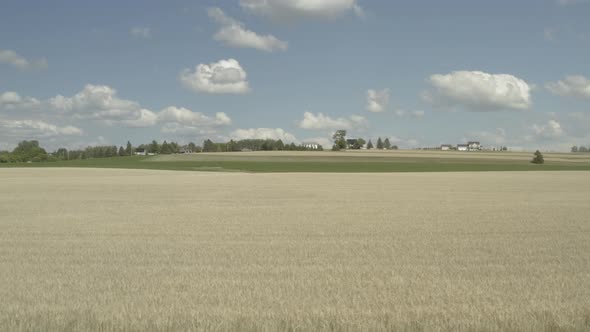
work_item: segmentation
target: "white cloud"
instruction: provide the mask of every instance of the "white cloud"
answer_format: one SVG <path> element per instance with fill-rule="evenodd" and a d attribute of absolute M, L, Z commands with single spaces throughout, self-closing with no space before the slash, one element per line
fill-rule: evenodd
<path fill-rule="evenodd" d="M 426 113 L 422 110 L 419 110 L 407 111 L 400 109 L 398 109 L 394 111 L 394 114 L 400 118 L 403 117 L 422 118 L 425 114 Z"/>
<path fill-rule="evenodd" d="M 111 114 L 116 117 L 128 111 L 137 110 L 141 108 L 138 102 L 118 98 L 116 90 L 106 85 L 96 85 L 88 84 L 78 93 L 71 97 L 66 97 L 59 95 L 49 99 L 49 102 L 55 109 L 63 111 L 86 111 L 98 113 L 105 110 L 105 114 Z"/>
<path fill-rule="evenodd" d="M 216 137 L 217 131 L 215 128 L 196 125 L 189 125 L 181 123 L 166 123 L 161 127 L 161 132 L 167 134 L 172 134 L 178 136 L 188 136 L 192 137 L 197 136 L 210 136 L 215 135 Z"/>
<path fill-rule="evenodd" d="M 170 106 L 159 112 L 157 116 L 159 122 L 166 123 L 172 123 L 170 122 L 180 123 L 193 126 L 225 126 L 231 124 L 231 120 L 224 112 L 217 112 L 215 117 L 210 117 L 199 112 L 194 112 L 186 108 Z"/>
<path fill-rule="evenodd" d="M 64 126 L 62 127 L 42 121 L 32 120 L 6 120 L 0 119 L 0 132 L 2 137 L 36 138 L 41 138 L 59 136 L 70 136 L 74 135 L 78 136 L 83 134 L 82 130 L 73 126 Z"/>
<path fill-rule="evenodd" d="M 218 112 L 213 116 L 208 116 L 202 113 L 172 106 L 165 108 L 158 113 L 142 107 L 138 102 L 120 98 L 115 89 L 105 85 L 96 85 L 88 84 L 78 93 L 70 97 L 59 95 L 43 101 L 28 97 L 24 98 L 13 92 L 6 92 L 0 95 L 0 110 L 29 107 L 30 109 L 55 111 L 55 115 L 81 120 L 88 119 L 98 120 L 109 125 L 121 125 L 127 127 L 149 127 L 161 123 L 165 124 L 178 123 L 184 126 L 198 126 L 204 128 L 219 126 L 226 126 L 232 124 L 229 116 L 222 112 Z M 49 111 L 44 114 L 49 115 Z"/>
<path fill-rule="evenodd" d="M 530 92 L 533 88 L 523 80 L 512 75 L 506 74 L 491 74 L 479 71 L 457 71 L 447 74 L 437 74 L 430 76 L 428 81 L 434 90 L 426 91 L 423 95 L 423 99 L 435 106 L 462 109 L 468 111 L 528 110 L 532 104 Z"/>
<path fill-rule="evenodd" d="M 493 131 L 476 131 L 467 133 L 465 141 L 470 140 L 478 140 L 484 145 L 502 145 L 506 144 L 507 140 L 506 130 L 502 128 L 497 128 Z"/>
<path fill-rule="evenodd" d="M 556 138 L 560 137 L 564 134 L 564 130 L 562 128 L 561 124 L 555 120 L 550 120 L 544 124 L 533 124 L 531 127 L 533 133 L 535 137 L 542 138 Z"/>
<path fill-rule="evenodd" d="M 130 33 L 132 37 L 143 39 L 147 39 L 151 38 L 151 29 L 148 27 L 138 27 L 140 26 L 131 28 Z"/>
<path fill-rule="evenodd" d="M 135 101 L 119 98 L 115 89 L 105 85 L 96 85 L 88 84 L 79 92 L 71 97 L 65 97 L 60 95 L 50 98 L 47 103 L 55 110 L 71 115 L 75 118 L 82 119 L 91 119 L 100 120 L 110 125 L 119 124 L 130 127 L 145 127 L 155 125 L 157 118 L 155 113 L 147 109 L 141 107 L 139 103 Z"/>
<path fill-rule="evenodd" d="M 0 63 L 3 63 L 11 65 L 21 70 L 38 69 L 43 69 L 47 68 L 47 60 L 43 58 L 41 59 L 31 61 L 23 57 L 12 50 L 0 50 Z"/>
<path fill-rule="evenodd" d="M 590 99 L 590 79 L 587 78 L 581 75 L 573 75 L 569 76 L 566 76 L 564 80 L 560 80 L 556 82 L 549 82 L 544 86 L 552 93 L 561 96 L 569 97 L 573 97 L 585 99 Z"/>
<path fill-rule="evenodd" d="M 34 108 L 40 105 L 42 103 L 38 99 L 30 97 L 21 97 L 17 92 L 8 91 L 0 94 L 0 110 L 8 110 L 25 109 L 29 109 Z"/>
<path fill-rule="evenodd" d="M 130 127 L 149 127 L 155 125 L 158 119 L 158 115 L 150 110 L 145 109 L 141 109 L 137 111 L 134 111 L 128 119 L 124 119 L 119 121 L 123 126 Z"/>
<path fill-rule="evenodd" d="M 251 128 L 249 129 L 238 129 L 234 131 L 230 134 L 231 138 L 236 140 L 249 139 L 270 139 L 277 140 L 279 139 L 286 143 L 298 142 L 297 138 L 293 134 L 289 133 L 284 130 L 280 128 Z"/>
<path fill-rule="evenodd" d="M 367 104 L 366 109 L 370 112 L 383 112 L 387 107 L 389 103 L 390 93 L 388 88 L 381 90 L 375 90 L 371 89 L 367 90 Z"/>
<path fill-rule="evenodd" d="M 240 65 L 238 61 L 234 59 L 222 60 L 208 64 L 201 64 L 197 65 L 194 71 L 187 69 L 183 70 L 180 75 L 180 80 L 184 86 L 194 91 L 209 93 L 243 94 L 249 92 L 249 87 L 246 78 L 247 75 L 245 71 Z"/>
<path fill-rule="evenodd" d="M 326 129 L 333 129 L 337 130 L 342 129 L 358 129 L 367 127 L 368 122 L 363 116 L 353 115 L 347 118 L 339 117 L 341 118 L 332 118 L 321 113 L 314 114 L 310 112 L 305 112 L 303 120 L 299 123 L 299 127 L 305 129 L 321 130 Z"/>
<path fill-rule="evenodd" d="M 262 36 L 252 31 L 245 28 L 244 24 L 228 16 L 218 7 L 208 9 L 208 15 L 223 27 L 214 35 L 215 39 L 233 47 L 252 48 L 264 51 L 271 52 L 276 50 L 285 51 L 288 47 L 288 43 L 277 38 L 270 34 Z"/>
<path fill-rule="evenodd" d="M 358 5 L 357 0 L 240 0 L 240 5 L 246 10 L 255 14 L 268 17 L 276 21 L 287 20 L 287 21 L 302 18 L 335 18 L 343 15 L 351 11 L 360 17 L 365 17 L 362 8 Z"/>

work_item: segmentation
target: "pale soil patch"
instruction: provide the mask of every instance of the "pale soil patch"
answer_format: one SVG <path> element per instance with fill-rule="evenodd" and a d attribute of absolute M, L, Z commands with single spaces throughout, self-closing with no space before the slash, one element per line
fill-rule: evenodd
<path fill-rule="evenodd" d="M 408 173 L 368 174 L 258 174 L 99 169 L 0 169 L 0 330 L 184 330 L 215 329 L 219 330 L 350 329 L 503 330 L 590 329 L 590 172 Z"/>

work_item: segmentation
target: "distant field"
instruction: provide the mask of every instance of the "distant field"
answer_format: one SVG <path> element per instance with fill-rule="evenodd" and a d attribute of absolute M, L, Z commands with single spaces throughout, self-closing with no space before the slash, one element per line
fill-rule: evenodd
<path fill-rule="evenodd" d="M 217 173 L 106 169 L 0 169 L 0 331 L 96 330 L 113 331 L 176 330 L 328 331 L 443 330 L 496 331 L 586 331 L 590 329 L 590 178 L 587 172 L 532 172 L 349 174 L 288 173 L 278 174 Z"/>
<path fill-rule="evenodd" d="M 590 154 L 548 153 L 544 155 L 546 163 L 542 165 L 531 165 L 532 153 L 498 152 L 463 152 L 417 151 L 400 150 L 396 151 L 298 152 L 285 151 L 265 152 L 206 153 L 179 155 L 163 155 L 147 157 L 132 157 L 80 160 L 50 163 L 14 164 L 0 164 L 1 167 L 87 167 L 180 170 L 221 171 L 264 172 L 437 172 L 460 171 L 500 171 L 563 170 L 590 170 Z"/>

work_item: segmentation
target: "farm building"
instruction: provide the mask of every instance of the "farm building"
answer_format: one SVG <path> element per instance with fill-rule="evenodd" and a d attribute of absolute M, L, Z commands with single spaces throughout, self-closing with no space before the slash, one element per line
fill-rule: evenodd
<path fill-rule="evenodd" d="M 481 147 L 480 142 L 475 141 L 471 141 L 467 143 L 469 152 L 470 151 L 477 151 L 481 150 Z"/>
<path fill-rule="evenodd" d="M 147 155 L 147 151 L 146 150 L 141 148 L 137 148 L 135 151 L 135 155 L 140 155 L 144 156 Z"/>
<path fill-rule="evenodd" d="M 307 142 L 302 144 L 306 149 L 313 150 L 318 150 L 320 148 L 320 144 L 312 142 Z"/>
<path fill-rule="evenodd" d="M 441 146 L 441 150 L 444 151 L 448 151 L 452 149 L 452 145 L 448 144 L 442 144 Z"/>
<path fill-rule="evenodd" d="M 458 144 L 457 146 L 457 150 L 460 151 L 468 151 L 469 146 L 467 145 L 469 144 Z"/>

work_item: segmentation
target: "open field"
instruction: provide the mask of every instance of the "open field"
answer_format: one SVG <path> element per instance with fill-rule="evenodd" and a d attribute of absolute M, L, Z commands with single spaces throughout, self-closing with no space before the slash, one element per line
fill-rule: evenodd
<path fill-rule="evenodd" d="M 268 174 L 152 171 L 148 170 L 15 168 L 0 170 L 0 330 L 117 330 L 403 330 L 590 330 L 590 172 L 533 172 L 350 174 L 284 173 Z"/>
<path fill-rule="evenodd" d="M 247 152 L 162 155 L 146 157 L 133 157 L 107 158 L 26 164 L 0 164 L 0 167 L 87 167 L 179 170 L 259 172 L 428 172 L 475 171 L 515 171 L 590 170 L 590 153 L 545 153 L 545 165 L 531 165 L 532 153 L 524 152 L 479 152 L 423 151 L 404 150 L 394 151 L 356 151 L 334 152 L 330 151 L 320 152 L 273 151 Z"/>

